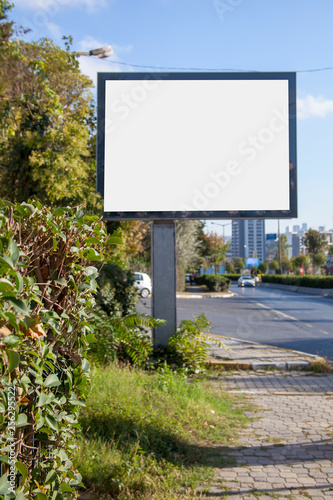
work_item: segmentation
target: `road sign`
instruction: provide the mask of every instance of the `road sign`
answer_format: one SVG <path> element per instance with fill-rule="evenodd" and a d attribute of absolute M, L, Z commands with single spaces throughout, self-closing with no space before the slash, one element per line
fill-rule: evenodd
<path fill-rule="evenodd" d="M 267 234 L 266 235 L 266 240 L 276 240 L 277 238 L 277 234 L 275 233 L 269 233 Z"/>

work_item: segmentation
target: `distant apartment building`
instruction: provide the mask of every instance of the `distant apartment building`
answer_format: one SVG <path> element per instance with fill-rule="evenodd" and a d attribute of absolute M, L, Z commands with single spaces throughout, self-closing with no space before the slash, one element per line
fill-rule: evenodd
<path fill-rule="evenodd" d="M 265 220 L 232 220 L 232 257 L 234 258 L 238 257 L 245 258 L 259 258 L 260 263 L 261 262 L 265 261 Z"/>

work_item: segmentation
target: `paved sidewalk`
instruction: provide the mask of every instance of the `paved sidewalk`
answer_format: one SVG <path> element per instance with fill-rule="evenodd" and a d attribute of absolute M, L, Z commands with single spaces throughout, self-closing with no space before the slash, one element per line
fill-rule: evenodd
<path fill-rule="evenodd" d="M 223 347 L 216 346 L 212 341 L 209 356 L 209 363 L 213 366 L 218 366 L 230 369 L 234 368 L 247 369 L 277 368 L 290 370 L 293 369 L 308 369 L 314 363 L 321 359 L 313 355 L 291 350 L 265 345 L 224 336 L 210 335 L 210 337 L 222 341 Z"/>
<path fill-rule="evenodd" d="M 224 372 L 215 383 L 228 391 L 245 394 L 251 399 L 256 410 L 247 414 L 253 418 L 248 429 L 242 432 L 242 437 L 237 444 L 228 448 L 227 454 L 235 458 L 236 466 L 216 469 L 215 483 L 206 494 L 206 498 L 223 498 L 251 500 L 256 499 L 264 500 L 274 498 L 295 500 L 316 499 L 333 499 L 333 493 L 333 374 L 315 374 L 308 372 L 256 370 L 250 371 Z"/>

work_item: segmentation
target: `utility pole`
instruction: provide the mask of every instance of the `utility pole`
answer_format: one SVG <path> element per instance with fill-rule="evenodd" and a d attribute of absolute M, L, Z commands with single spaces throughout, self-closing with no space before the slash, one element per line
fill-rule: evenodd
<path fill-rule="evenodd" d="M 279 267 L 279 268 L 281 274 L 281 251 L 280 234 L 280 221 L 278 218 L 278 251 Z"/>

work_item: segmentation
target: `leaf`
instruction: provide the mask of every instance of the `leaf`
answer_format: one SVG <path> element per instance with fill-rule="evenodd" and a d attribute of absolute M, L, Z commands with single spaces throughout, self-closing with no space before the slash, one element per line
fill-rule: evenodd
<path fill-rule="evenodd" d="M 31 204 L 29 204 L 24 202 L 20 205 L 26 207 L 30 214 L 33 215 L 36 211 L 38 209 Z"/>
<path fill-rule="evenodd" d="M 47 474 L 45 481 L 45 485 L 51 484 L 53 482 L 57 479 L 57 476 L 56 471 L 52 470 Z"/>
<path fill-rule="evenodd" d="M 14 266 L 17 262 L 20 254 L 19 249 L 15 242 L 12 240 L 10 240 L 9 246 L 10 254 L 11 254 L 10 256 Z"/>
<path fill-rule="evenodd" d="M 79 485 L 81 483 L 82 479 L 82 477 L 80 473 L 77 473 L 77 475 L 75 479 L 71 479 L 69 482 L 70 485 L 75 486 Z"/>
<path fill-rule="evenodd" d="M 50 394 L 41 393 L 38 401 L 36 405 L 38 407 L 42 407 L 49 403 L 53 398 L 52 398 Z"/>
<path fill-rule="evenodd" d="M 75 217 L 77 220 L 82 218 L 83 216 L 84 218 L 85 212 L 83 210 L 79 210 L 75 215 Z"/>
<path fill-rule="evenodd" d="M 76 406 L 81 406 L 85 407 L 86 405 L 85 401 L 80 400 L 76 398 L 71 398 L 68 402 L 73 405 Z"/>
<path fill-rule="evenodd" d="M 6 495 L 8 492 L 10 485 L 10 483 L 9 483 L 6 475 L 2 475 L 0 479 L 0 494 L 2 495 Z"/>
<path fill-rule="evenodd" d="M 82 361 L 82 371 L 83 373 L 87 373 L 89 371 L 90 367 L 90 365 L 87 359 L 85 357 Z"/>
<path fill-rule="evenodd" d="M 14 335 L 10 335 L 10 336 L 3 338 L 2 341 L 4 343 L 13 346 L 17 345 L 20 340 L 20 338 Z"/>
<path fill-rule="evenodd" d="M 17 419 L 15 424 L 17 428 L 20 427 L 24 427 L 22 426 L 28 425 L 28 419 L 26 414 L 22 413 L 18 415 L 18 419 Z"/>
<path fill-rule="evenodd" d="M 57 420 L 56 422 L 55 418 L 49 415 L 46 415 L 45 417 L 45 421 L 52 430 L 58 431 L 59 430 L 59 426 Z"/>
<path fill-rule="evenodd" d="M 11 372 L 19 365 L 20 361 L 20 356 L 16 351 L 8 350 L 7 350 L 6 354 L 7 354 L 9 361 L 9 372 Z"/>
<path fill-rule="evenodd" d="M 36 492 L 37 498 L 39 500 L 48 500 L 48 496 L 45 494 L 41 492 Z"/>
<path fill-rule="evenodd" d="M 15 277 L 16 288 L 19 293 L 21 293 L 23 289 L 23 280 L 22 275 L 18 272 L 16 272 Z"/>
<path fill-rule="evenodd" d="M 57 208 L 54 210 L 52 215 L 55 217 L 57 216 L 61 216 L 65 214 L 65 211 L 64 210 L 60 208 Z"/>
<path fill-rule="evenodd" d="M 2 300 L 9 302 L 18 312 L 27 316 L 30 316 L 30 312 L 26 305 L 21 299 L 16 299 L 18 298 L 7 296 L 2 297 Z"/>
<path fill-rule="evenodd" d="M 97 340 L 94 334 L 93 333 L 89 333 L 86 337 L 86 341 L 90 344 L 97 342 Z"/>
<path fill-rule="evenodd" d="M 71 487 L 66 483 L 62 482 L 64 483 L 61 483 L 60 488 L 61 492 L 73 492 L 75 491 L 73 487 Z"/>
<path fill-rule="evenodd" d="M 15 465 L 17 470 L 19 471 L 22 476 L 23 480 L 24 483 L 28 475 L 28 470 L 27 465 L 22 462 L 17 461 Z"/>
<path fill-rule="evenodd" d="M 86 259 L 89 261 L 97 261 L 101 260 L 101 257 L 98 252 L 96 252 L 93 248 L 90 248 L 86 249 Z"/>
<path fill-rule="evenodd" d="M 14 286 L 10 281 L 4 278 L 1 278 L 0 281 L 0 292 L 4 292 L 13 290 Z"/>
<path fill-rule="evenodd" d="M 9 257 L 5 254 L 3 254 L 0 258 L 0 267 L 4 267 L 8 269 L 15 270 L 15 268 L 10 257 Z"/>
<path fill-rule="evenodd" d="M 39 430 L 42 426 L 43 428 L 44 422 L 45 422 L 43 417 L 40 417 L 38 421 L 36 426 L 36 430 Z"/>
<path fill-rule="evenodd" d="M 22 492 L 20 492 L 17 496 L 16 494 L 15 500 L 26 500 L 26 498 Z"/>
<path fill-rule="evenodd" d="M 44 386 L 47 387 L 55 387 L 60 385 L 61 383 L 57 375 L 55 374 L 51 374 L 45 379 L 44 384 Z"/>
<path fill-rule="evenodd" d="M 53 281 L 56 283 L 64 286 L 67 285 L 67 281 L 63 278 L 56 280 Z"/>

